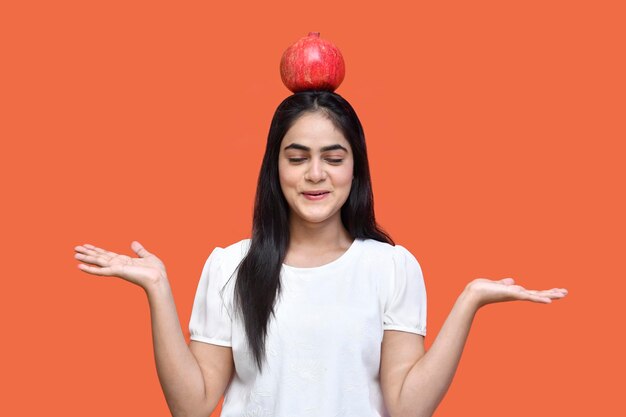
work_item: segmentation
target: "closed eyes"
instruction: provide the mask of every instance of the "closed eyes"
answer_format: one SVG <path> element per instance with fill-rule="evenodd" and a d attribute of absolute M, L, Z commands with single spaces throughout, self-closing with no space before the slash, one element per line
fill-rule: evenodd
<path fill-rule="evenodd" d="M 293 163 L 294 164 L 298 164 L 303 162 L 308 158 L 288 158 L 289 162 Z M 333 164 L 338 164 L 344 161 L 342 160 L 344 159 L 330 158 L 326 158 L 325 160 L 330 163 Z"/>

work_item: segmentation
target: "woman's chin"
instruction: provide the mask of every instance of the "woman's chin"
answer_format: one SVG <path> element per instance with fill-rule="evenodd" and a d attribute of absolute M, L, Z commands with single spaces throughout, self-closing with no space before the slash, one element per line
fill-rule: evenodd
<path fill-rule="evenodd" d="M 332 218 L 337 217 L 338 213 L 330 213 L 326 212 L 322 213 L 314 213 L 308 212 L 306 213 L 301 213 L 295 214 L 293 220 L 294 220 L 300 223 L 311 224 L 321 224 L 331 222 L 335 219 Z"/>

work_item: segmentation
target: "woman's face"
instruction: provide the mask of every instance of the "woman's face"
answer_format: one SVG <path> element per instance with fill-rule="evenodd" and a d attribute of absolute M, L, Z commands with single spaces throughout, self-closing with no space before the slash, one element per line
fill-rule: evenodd
<path fill-rule="evenodd" d="M 353 157 L 351 148 L 347 140 L 324 113 L 319 112 L 305 113 L 297 119 L 282 140 L 279 157 L 279 177 L 282 191 L 290 208 L 291 222 L 300 221 L 306 223 L 334 223 L 341 224 L 340 212 L 350 193 L 353 175 Z"/>

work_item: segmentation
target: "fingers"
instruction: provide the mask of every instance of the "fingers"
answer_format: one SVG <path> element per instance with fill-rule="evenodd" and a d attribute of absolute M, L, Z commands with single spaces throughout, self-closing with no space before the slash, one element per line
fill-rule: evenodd
<path fill-rule="evenodd" d="M 105 276 L 110 276 L 114 274 L 110 265 L 110 260 L 116 256 L 117 254 L 89 244 L 85 244 L 81 246 L 77 246 L 74 248 L 77 253 L 75 254 L 75 258 L 87 264 L 91 264 L 92 265 L 79 264 L 78 268 L 85 272 L 96 275 Z"/>
<path fill-rule="evenodd" d="M 553 299 L 559 299 L 565 297 L 568 293 L 567 289 L 561 288 L 555 288 L 550 290 L 540 291 L 539 293 L 544 296 Z"/>
<path fill-rule="evenodd" d="M 103 268 L 95 267 L 83 264 L 78 264 L 78 268 L 85 272 L 95 275 L 104 276 L 109 276 L 113 275 L 113 274 L 110 267 Z"/>
<path fill-rule="evenodd" d="M 564 288 L 554 288 L 547 290 L 535 290 L 527 289 L 520 285 L 514 285 L 514 278 L 505 278 L 498 281 L 500 283 L 508 285 L 508 290 L 512 292 L 522 294 L 526 294 L 530 296 L 536 296 L 544 299 L 547 298 L 555 299 L 558 298 L 562 298 L 568 294 L 568 291 Z"/>
<path fill-rule="evenodd" d="M 75 258 L 87 263 L 100 266 L 102 267 L 109 266 L 110 256 L 102 254 L 98 254 L 94 255 L 95 254 L 88 255 L 81 253 L 76 253 Z"/>
<path fill-rule="evenodd" d="M 544 303 L 548 304 L 555 300 L 561 299 L 567 295 L 567 290 L 559 288 L 555 288 L 550 290 L 524 290 L 519 293 L 521 299 L 540 303 Z"/>
<path fill-rule="evenodd" d="M 113 257 L 118 256 L 115 253 L 103 250 L 104 249 L 94 247 L 93 245 L 85 244 L 86 245 L 74 247 L 76 252 L 75 258 L 83 261 L 89 263 L 101 266 L 105 266 L 104 263 L 109 261 Z"/>
<path fill-rule="evenodd" d="M 101 255 L 107 256 L 111 258 L 119 255 L 114 252 L 105 250 L 90 244 L 83 244 L 85 245 L 75 247 L 76 251 L 92 256 Z M 143 258 L 153 255 L 145 249 L 138 241 L 133 241 L 131 244 L 131 249 L 137 254 Z"/>
<path fill-rule="evenodd" d="M 522 298 L 525 300 L 540 303 L 548 304 L 552 302 L 552 299 L 548 297 L 543 296 L 536 294 L 527 294 L 525 298 Z"/>
<path fill-rule="evenodd" d="M 77 252 L 81 252 L 90 255 L 101 254 L 111 256 L 109 257 L 117 256 L 118 254 L 114 252 L 105 250 L 101 248 L 94 246 L 90 244 L 85 244 L 81 246 L 77 246 L 74 248 Z"/>

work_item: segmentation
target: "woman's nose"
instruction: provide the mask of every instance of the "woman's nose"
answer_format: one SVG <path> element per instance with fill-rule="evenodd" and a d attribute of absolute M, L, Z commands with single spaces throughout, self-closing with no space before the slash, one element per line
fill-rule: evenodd
<path fill-rule="evenodd" d="M 305 176 L 305 179 L 310 181 L 317 182 L 324 180 L 326 177 L 326 173 L 323 168 L 321 160 L 316 159 L 312 159 Z"/>

